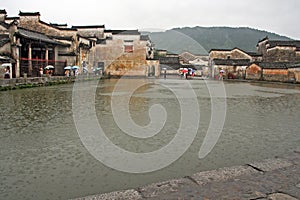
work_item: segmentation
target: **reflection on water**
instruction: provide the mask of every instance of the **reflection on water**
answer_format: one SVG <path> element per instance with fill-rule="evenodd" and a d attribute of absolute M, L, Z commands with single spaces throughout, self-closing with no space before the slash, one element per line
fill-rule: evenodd
<path fill-rule="evenodd" d="M 201 120 L 198 134 L 189 150 L 177 161 L 168 167 L 159 171 L 146 174 L 129 174 L 116 171 L 105 166 L 92 157 L 83 146 L 76 131 L 72 115 L 72 85 L 68 85 L 1 92 L 0 97 L 1 120 L 0 127 L 0 199 L 63 199 L 72 198 L 122 189 L 132 188 L 149 183 L 192 174 L 198 171 L 247 163 L 256 160 L 287 154 L 298 147 L 300 141 L 298 120 L 300 116 L 300 89 L 296 86 L 265 84 L 231 83 L 225 83 L 227 98 L 227 114 L 224 128 L 220 139 L 214 149 L 206 158 L 199 160 L 197 155 L 207 130 L 210 117 L 210 100 L 205 81 L 190 81 L 197 95 L 201 114 Z M 160 133 L 151 138 L 139 139 L 126 135 L 115 125 L 110 106 L 111 96 L 116 80 L 106 80 L 99 82 L 95 101 L 98 120 L 110 140 L 122 148 L 135 152 L 150 152 L 162 147 L 172 139 L 178 128 L 180 120 L 180 112 L 179 103 L 172 92 L 151 80 L 147 85 L 138 89 L 130 99 L 130 112 L 132 117 L 137 124 L 144 126 L 149 123 L 148 109 L 151 105 L 160 104 L 164 106 L 168 114 L 167 123 Z M 166 80 L 164 84 L 170 84 L 178 90 L 185 90 L 179 80 Z M 208 82 L 213 86 L 219 82 Z M 126 84 L 123 90 L 126 94 Z M 129 78 L 128 82 L 135 81 Z"/>

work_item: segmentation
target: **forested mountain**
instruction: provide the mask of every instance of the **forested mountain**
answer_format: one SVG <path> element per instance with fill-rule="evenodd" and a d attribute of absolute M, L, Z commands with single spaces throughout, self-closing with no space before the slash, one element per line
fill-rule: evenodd
<path fill-rule="evenodd" d="M 237 28 L 225 27 L 201 27 L 197 26 L 192 28 L 188 27 L 182 28 L 176 28 L 162 32 L 156 32 L 148 33 L 155 44 L 155 49 L 165 49 L 173 53 L 181 53 L 185 51 L 188 51 L 195 54 L 207 54 L 212 49 L 230 49 L 236 47 L 240 48 L 246 51 L 256 51 L 256 45 L 258 41 L 267 36 L 271 39 L 280 40 L 291 40 L 290 38 L 273 33 L 256 29 L 244 27 Z"/>

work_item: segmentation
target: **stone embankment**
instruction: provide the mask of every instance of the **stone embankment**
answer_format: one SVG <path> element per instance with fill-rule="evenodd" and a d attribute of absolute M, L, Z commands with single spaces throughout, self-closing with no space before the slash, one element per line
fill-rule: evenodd
<path fill-rule="evenodd" d="M 128 199 L 132 200 L 151 199 L 155 200 L 160 199 L 180 200 L 187 199 L 201 199 L 206 200 L 213 199 L 226 199 L 230 200 L 235 199 L 241 199 L 282 200 L 295 200 L 300 199 L 300 152 L 296 151 L 291 155 L 283 158 L 267 159 L 260 162 L 255 162 L 240 166 L 228 167 L 210 171 L 200 172 L 184 178 L 171 180 L 140 187 L 138 188 L 84 197 L 75 200 L 105 200 Z"/>
<path fill-rule="evenodd" d="M 0 91 L 27 88 L 43 86 L 57 85 L 60 84 L 72 83 L 76 81 L 85 81 L 99 79 L 103 77 L 101 76 L 82 76 L 74 77 L 54 76 L 47 76 L 43 77 L 24 78 L 4 79 L 0 79 Z"/>

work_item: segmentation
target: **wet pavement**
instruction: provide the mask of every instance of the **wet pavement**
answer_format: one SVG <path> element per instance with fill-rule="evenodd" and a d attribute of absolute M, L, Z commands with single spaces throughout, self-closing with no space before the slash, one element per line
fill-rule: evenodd
<path fill-rule="evenodd" d="M 195 199 L 201 199 L 205 200 L 212 199 L 249 199 L 282 200 L 293 200 L 300 199 L 300 151 L 296 151 L 289 156 L 282 158 L 268 159 L 245 165 L 223 168 L 215 170 L 202 172 L 197 173 L 191 176 L 186 177 L 153 184 L 129 190 L 119 191 L 103 194 L 90 196 L 76 199 L 77 200 L 87 200 L 91 199 L 95 200 L 110 199 L 129 199 L 133 200 L 142 199 L 168 199 L 172 200 Z"/>

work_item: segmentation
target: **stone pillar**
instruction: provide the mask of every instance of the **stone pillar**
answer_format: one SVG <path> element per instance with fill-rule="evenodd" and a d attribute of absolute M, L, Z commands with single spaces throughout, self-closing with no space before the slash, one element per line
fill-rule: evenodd
<path fill-rule="evenodd" d="M 32 69 L 33 71 L 32 64 L 32 50 L 31 43 L 29 43 L 28 48 L 28 75 L 29 77 L 32 76 Z"/>
<path fill-rule="evenodd" d="M 80 66 L 82 61 L 81 57 L 82 55 L 82 51 L 80 47 L 78 47 L 78 55 L 76 56 L 76 60 L 75 65 Z"/>
<path fill-rule="evenodd" d="M 19 45 L 16 49 L 16 62 L 15 67 L 16 73 L 15 71 L 16 75 L 16 78 L 19 78 L 20 76 L 20 54 L 21 48 Z"/>
<path fill-rule="evenodd" d="M 53 46 L 53 60 L 56 60 L 58 57 L 58 47 L 57 46 Z"/>
<path fill-rule="evenodd" d="M 46 67 L 48 65 L 49 55 L 49 50 L 47 45 L 46 47 L 45 57 L 46 63 Z"/>

